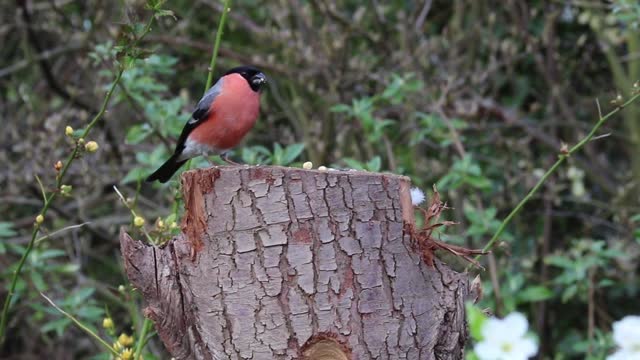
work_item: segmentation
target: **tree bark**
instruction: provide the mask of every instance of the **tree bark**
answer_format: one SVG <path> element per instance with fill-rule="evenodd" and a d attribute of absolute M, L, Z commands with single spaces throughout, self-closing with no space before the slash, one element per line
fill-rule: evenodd
<path fill-rule="evenodd" d="M 463 305 L 469 291 L 467 275 L 459 274 L 436 260 L 434 267 L 426 266 L 418 253 L 414 252 L 411 237 L 403 229 L 405 222 L 414 222 L 408 178 L 394 175 L 349 171 L 318 171 L 289 168 L 236 166 L 194 170 L 183 174 L 182 181 L 186 209 L 182 224 L 182 234 L 161 247 L 147 245 L 122 232 L 120 238 L 126 271 L 130 280 L 148 303 L 144 313 L 154 321 L 159 335 L 170 353 L 177 359 L 461 359 L 467 334 Z"/>

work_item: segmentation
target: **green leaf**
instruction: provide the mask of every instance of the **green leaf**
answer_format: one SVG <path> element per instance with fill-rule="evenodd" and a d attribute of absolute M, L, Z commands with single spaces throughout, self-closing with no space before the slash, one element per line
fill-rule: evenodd
<path fill-rule="evenodd" d="M 467 302 L 465 306 L 467 318 L 469 325 L 470 334 L 475 341 L 480 341 L 483 339 L 482 332 L 482 328 L 485 322 L 488 318 L 478 307 L 474 306 L 471 302 Z"/>
<path fill-rule="evenodd" d="M 549 265 L 555 266 L 567 269 L 571 269 L 575 267 L 575 263 L 569 258 L 565 256 L 555 255 L 549 255 L 544 258 L 544 262 Z"/>
<path fill-rule="evenodd" d="M 48 288 L 45 281 L 40 273 L 36 271 L 31 271 L 30 275 L 32 282 L 36 288 L 39 292 L 45 292 Z"/>
<path fill-rule="evenodd" d="M 66 257 L 66 252 L 60 249 L 48 249 L 41 251 L 33 251 L 28 261 L 35 267 L 39 267 L 45 265 L 45 260 L 62 257 Z"/>
<path fill-rule="evenodd" d="M 375 157 L 368 161 L 366 165 L 367 169 L 368 170 L 374 172 L 379 172 L 381 168 L 381 159 L 379 156 L 375 156 Z"/>
<path fill-rule="evenodd" d="M 561 302 L 565 303 L 576 295 L 578 288 L 576 284 L 571 284 L 564 290 L 561 297 Z"/>
<path fill-rule="evenodd" d="M 95 293 L 95 289 L 90 287 L 86 287 L 79 290 L 73 293 L 63 301 L 64 306 L 74 307 L 78 306 L 82 304 Z"/>
<path fill-rule="evenodd" d="M 279 143 L 275 143 L 272 158 L 272 163 L 276 165 L 281 165 L 284 156 L 284 152 L 282 147 Z"/>
<path fill-rule="evenodd" d="M 128 184 L 126 183 L 136 182 L 141 179 L 145 178 L 148 174 L 148 170 L 145 169 L 140 167 L 135 167 L 130 170 L 127 174 L 121 181 L 122 184 Z"/>
<path fill-rule="evenodd" d="M 75 273 L 80 269 L 80 265 L 76 263 L 68 263 L 55 267 L 55 272 L 66 274 Z"/>
<path fill-rule="evenodd" d="M 542 301 L 553 297 L 553 292 L 549 289 L 543 286 L 530 286 L 521 291 L 516 293 L 519 302 L 533 302 Z"/>
<path fill-rule="evenodd" d="M 66 318 L 61 318 L 49 322 L 44 324 L 40 329 L 41 333 L 46 333 L 54 330 L 57 336 L 62 336 L 66 327 L 70 325 L 72 321 Z"/>
<path fill-rule="evenodd" d="M 103 308 L 92 305 L 86 305 L 88 306 L 83 306 L 79 308 L 77 312 L 77 316 L 83 318 L 97 321 L 97 320 L 102 318 L 104 314 L 105 313 Z"/>
<path fill-rule="evenodd" d="M 130 128 L 129 129 L 126 136 L 126 143 L 131 144 L 137 144 L 141 142 L 149 136 L 153 131 L 148 124 L 143 124 L 139 125 L 135 125 Z"/>
<path fill-rule="evenodd" d="M 288 165 L 291 163 L 301 154 L 305 147 L 303 143 L 295 143 L 297 144 L 292 144 L 286 147 L 284 153 L 284 154 L 281 165 Z"/>
<path fill-rule="evenodd" d="M 16 235 L 17 235 L 17 233 L 13 228 L 13 223 L 9 222 L 1 222 L 0 220 L 0 238 L 5 237 L 12 237 Z"/>
<path fill-rule="evenodd" d="M 346 163 L 349 168 L 357 170 L 366 170 L 366 165 L 359 161 L 355 159 L 349 158 L 343 158 L 342 160 Z"/>
<path fill-rule="evenodd" d="M 158 19 L 162 17 L 171 17 L 175 20 L 177 21 L 177 17 L 175 16 L 174 12 L 170 10 L 160 9 L 158 10 L 156 10 L 155 15 L 156 19 Z"/>
<path fill-rule="evenodd" d="M 329 110 L 331 111 L 329 112 L 344 113 L 350 113 L 352 108 L 345 104 L 339 104 L 332 106 Z"/>
<path fill-rule="evenodd" d="M 479 360 L 479 358 L 474 351 L 470 351 L 466 353 L 465 358 L 467 360 Z"/>
<path fill-rule="evenodd" d="M 77 129 L 73 131 L 72 137 L 76 139 L 80 138 L 84 132 L 86 130 L 82 129 Z"/>

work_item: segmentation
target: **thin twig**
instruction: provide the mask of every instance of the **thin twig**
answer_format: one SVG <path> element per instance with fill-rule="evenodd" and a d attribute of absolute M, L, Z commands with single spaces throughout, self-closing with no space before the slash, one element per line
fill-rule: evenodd
<path fill-rule="evenodd" d="M 152 323 L 150 319 L 145 317 L 140 334 L 138 338 L 138 342 L 137 342 L 134 355 L 134 359 L 139 359 L 143 348 L 146 343 L 146 337 L 147 333 L 151 327 Z"/>
<path fill-rule="evenodd" d="M 591 358 L 592 353 L 593 349 L 594 331 L 595 327 L 595 299 L 594 280 L 593 269 L 588 270 L 588 341 L 587 358 Z"/>
<path fill-rule="evenodd" d="M 60 229 L 37 239 L 35 242 L 37 244 L 57 234 L 73 229 L 80 228 L 91 223 L 92 222 L 84 222 L 84 223 L 68 226 Z"/>
<path fill-rule="evenodd" d="M 212 83 L 214 70 L 221 41 L 224 28 L 224 25 L 226 21 L 227 15 L 230 10 L 230 6 L 231 0 L 225 0 L 224 3 L 220 20 L 216 35 L 208 72 L 207 82 L 206 83 L 204 93 L 211 87 Z"/>
<path fill-rule="evenodd" d="M 524 206 L 533 196 L 547 180 L 567 158 L 575 152 L 579 150 L 587 143 L 592 140 L 595 134 L 606 121 L 614 115 L 621 111 L 625 107 L 637 100 L 640 96 L 640 92 L 604 116 L 601 116 L 599 120 L 594 126 L 586 137 L 565 152 L 560 154 L 557 161 L 552 165 L 529 192 L 508 215 L 502 222 L 496 232 L 483 249 L 486 251 L 491 249 L 496 241 L 502 234 L 512 219 Z M 479 256 L 475 258 L 478 260 Z"/>
<path fill-rule="evenodd" d="M 98 341 L 102 345 L 117 357 L 119 354 L 114 348 L 99 336 L 72 315 L 68 313 L 55 304 L 51 299 L 42 293 L 39 294 L 51 304 L 53 307 L 68 318 L 82 330 Z"/>

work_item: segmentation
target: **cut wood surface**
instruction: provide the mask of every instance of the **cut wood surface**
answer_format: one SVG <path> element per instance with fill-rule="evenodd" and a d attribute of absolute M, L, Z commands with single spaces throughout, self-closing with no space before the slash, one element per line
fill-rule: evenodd
<path fill-rule="evenodd" d="M 179 359 L 462 359 L 467 334 L 464 316 L 464 302 L 468 292 L 467 276 L 453 271 L 439 261 L 429 268 L 414 250 L 410 236 L 402 231 L 404 223 L 413 221 L 408 178 L 394 175 L 351 171 L 319 171 L 280 167 L 235 166 L 193 170 L 185 173 L 182 178 L 186 210 L 182 222 L 182 234 L 159 248 L 133 239 L 123 231 L 120 238 L 126 271 L 131 282 L 142 293 L 147 305 L 144 313 L 153 320 L 159 335 L 172 356 Z"/>

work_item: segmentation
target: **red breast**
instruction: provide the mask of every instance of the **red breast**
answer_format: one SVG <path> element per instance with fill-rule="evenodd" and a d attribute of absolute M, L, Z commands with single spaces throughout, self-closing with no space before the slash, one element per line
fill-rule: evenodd
<path fill-rule="evenodd" d="M 191 132 L 189 139 L 208 146 L 218 150 L 226 150 L 235 147 L 255 124 L 259 112 L 260 100 L 260 94 L 250 88 L 249 84 L 241 75 L 234 73 L 223 77 L 222 91 L 211 104 L 208 118 Z"/>

